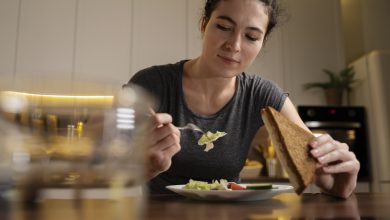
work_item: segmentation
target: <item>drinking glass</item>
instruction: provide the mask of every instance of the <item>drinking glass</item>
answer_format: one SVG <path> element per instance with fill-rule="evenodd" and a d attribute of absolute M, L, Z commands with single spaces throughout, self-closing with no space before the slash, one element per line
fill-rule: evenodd
<path fill-rule="evenodd" d="M 76 219 L 91 220 L 110 219 L 125 220 L 142 219 L 145 208 L 146 193 L 143 189 L 144 177 L 144 148 L 147 136 L 146 131 L 149 125 L 148 109 L 152 103 L 151 99 L 138 88 L 126 87 L 112 95 L 98 96 L 75 96 L 12 92 L 1 92 L 0 103 L 0 183 L 2 195 L 11 203 L 7 216 L 8 219 L 25 220 L 47 220 L 51 219 L 62 220 Z"/>

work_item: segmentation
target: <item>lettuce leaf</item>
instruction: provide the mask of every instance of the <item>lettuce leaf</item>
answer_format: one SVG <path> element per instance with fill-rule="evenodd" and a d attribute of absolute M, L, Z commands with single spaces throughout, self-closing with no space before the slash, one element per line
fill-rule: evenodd
<path fill-rule="evenodd" d="M 214 133 L 213 133 L 209 131 L 205 133 L 204 133 L 198 141 L 198 145 L 200 145 L 201 146 L 206 145 L 206 147 L 204 151 L 206 151 L 206 152 L 212 149 L 214 146 L 213 142 L 222 137 L 226 135 L 228 133 L 224 132 L 217 131 Z"/>
<path fill-rule="evenodd" d="M 228 183 L 227 180 L 223 179 L 217 180 L 212 181 L 212 183 L 210 183 L 203 181 L 198 181 L 190 179 L 188 183 L 183 187 L 184 189 L 201 190 L 228 190 L 228 186 L 227 188 Z"/>

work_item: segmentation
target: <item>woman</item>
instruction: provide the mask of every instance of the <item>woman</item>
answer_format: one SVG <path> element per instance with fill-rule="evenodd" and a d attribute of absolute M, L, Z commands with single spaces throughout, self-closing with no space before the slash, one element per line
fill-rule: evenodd
<path fill-rule="evenodd" d="M 157 98 L 157 113 L 153 115 L 154 125 L 150 135 L 150 145 L 148 149 L 150 188 L 152 193 L 165 193 L 165 185 L 184 184 L 190 179 L 209 181 L 222 178 L 231 181 L 238 181 L 238 175 L 244 164 L 250 144 L 256 132 L 263 124 L 260 113 L 261 107 L 272 106 L 295 123 L 308 130 L 300 118 L 288 96 L 277 85 L 258 76 L 248 75 L 243 72 L 254 60 L 261 50 L 265 41 L 277 22 L 279 10 L 276 0 L 207 0 L 201 22 L 201 29 L 203 41 L 203 50 L 200 56 L 191 60 L 184 60 L 174 64 L 151 67 L 138 72 L 129 82 L 142 86 Z M 315 183 L 326 192 L 344 198 L 348 197 L 354 190 L 360 165 L 353 153 L 349 151 L 346 144 L 335 141 L 328 134 L 313 139 L 311 153 L 318 161 Z M 180 132 L 176 126 L 182 126 L 190 122 L 196 124 L 205 131 L 222 131 L 228 134 L 217 140 L 213 149 L 207 152 L 197 142 L 203 133 L 187 130 Z"/>

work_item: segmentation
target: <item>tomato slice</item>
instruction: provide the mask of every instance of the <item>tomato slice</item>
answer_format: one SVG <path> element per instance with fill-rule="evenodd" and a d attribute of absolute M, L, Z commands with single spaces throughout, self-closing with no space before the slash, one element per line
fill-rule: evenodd
<path fill-rule="evenodd" d="M 246 187 L 233 182 L 230 182 L 228 186 L 230 189 L 235 190 L 245 190 L 246 188 Z"/>

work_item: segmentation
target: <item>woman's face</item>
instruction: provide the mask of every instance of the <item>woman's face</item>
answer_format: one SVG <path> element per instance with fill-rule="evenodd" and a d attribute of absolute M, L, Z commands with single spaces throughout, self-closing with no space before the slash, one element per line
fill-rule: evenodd
<path fill-rule="evenodd" d="M 258 0 L 221 0 L 216 8 L 213 12 L 208 22 L 204 24 L 202 28 L 203 38 L 203 46 L 202 59 L 205 60 L 206 64 L 213 74 L 224 77 L 230 77 L 235 76 L 245 70 L 254 60 L 262 48 L 265 33 L 268 23 L 268 18 L 265 6 Z"/>

